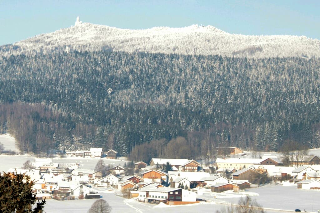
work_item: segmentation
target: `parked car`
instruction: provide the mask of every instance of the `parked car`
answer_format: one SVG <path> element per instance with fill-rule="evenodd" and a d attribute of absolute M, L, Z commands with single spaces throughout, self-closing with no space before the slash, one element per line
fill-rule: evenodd
<path fill-rule="evenodd" d="M 301 212 L 301 210 L 299 209 L 295 209 L 295 212 Z"/>

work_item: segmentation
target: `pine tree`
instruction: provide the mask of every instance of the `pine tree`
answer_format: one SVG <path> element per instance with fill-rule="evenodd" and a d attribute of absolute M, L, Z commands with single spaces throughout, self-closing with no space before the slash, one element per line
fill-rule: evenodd
<path fill-rule="evenodd" d="M 42 212 L 42 210 L 46 201 L 44 200 L 36 203 L 36 194 L 32 192 L 32 187 L 34 184 L 34 182 L 30 180 L 30 177 L 24 174 L 4 173 L 0 175 L 0 212 L 7 213 L 15 212 L 19 213 L 32 212 Z M 36 208 L 32 209 L 32 205 L 36 204 Z"/>

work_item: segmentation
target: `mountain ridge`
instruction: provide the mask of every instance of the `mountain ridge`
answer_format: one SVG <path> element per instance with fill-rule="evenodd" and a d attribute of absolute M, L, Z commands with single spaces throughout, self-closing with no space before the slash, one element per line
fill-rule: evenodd
<path fill-rule="evenodd" d="M 38 35 L 34 37 L 8 45 L 0 46 L 0 55 L 19 54 L 34 54 L 38 52 L 49 53 L 57 51 L 64 51 L 68 52 L 72 50 L 81 51 L 99 51 L 104 50 L 129 52 L 142 52 L 172 54 L 195 55 L 215 55 L 239 57 L 259 58 L 280 57 L 306 57 L 304 58 L 320 57 L 320 40 L 308 38 L 304 36 L 278 35 L 270 35 L 264 36 L 260 35 L 252 35 L 230 34 L 212 26 L 193 25 L 181 28 L 159 27 L 155 27 L 148 29 L 141 29 L 135 30 L 119 28 L 82 22 L 77 19 L 76 24 L 68 28 L 61 29 L 50 33 Z"/>

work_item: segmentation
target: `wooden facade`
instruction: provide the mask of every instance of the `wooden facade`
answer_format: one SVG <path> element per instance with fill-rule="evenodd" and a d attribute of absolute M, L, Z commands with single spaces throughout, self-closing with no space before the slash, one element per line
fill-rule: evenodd
<path fill-rule="evenodd" d="M 152 170 L 152 171 L 145 172 L 143 175 L 143 178 L 146 179 L 162 179 L 162 176 L 166 175 L 166 174 L 160 171 L 156 171 Z"/>
<path fill-rule="evenodd" d="M 121 186 L 121 190 L 127 189 L 131 189 L 134 188 L 135 184 L 130 181 L 131 182 L 127 182 L 125 183 Z"/>
<path fill-rule="evenodd" d="M 214 192 L 218 192 L 218 193 L 229 190 L 233 190 L 233 186 L 234 188 L 233 184 L 227 183 L 226 184 L 222 184 L 213 186 L 211 186 L 211 191 Z"/>
<path fill-rule="evenodd" d="M 189 161 L 187 164 L 186 164 L 182 166 L 182 171 L 189 172 L 197 172 L 198 170 L 198 166 L 199 168 L 200 164 L 194 160 Z"/>
<path fill-rule="evenodd" d="M 106 154 L 107 155 L 106 158 L 109 159 L 116 159 L 117 157 L 117 152 L 114 150 L 111 149 L 107 151 Z"/>
<path fill-rule="evenodd" d="M 141 161 L 136 163 L 135 164 L 135 169 L 139 169 L 144 168 L 148 165 L 147 164 Z"/>
<path fill-rule="evenodd" d="M 171 201 L 182 201 L 182 189 L 179 189 L 175 190 L 168 192 L 168 199 L 169 203 Z"/>
<path fill-rule="evenodd" d="M 233 179 L 236 180 L 249 180 L 247 181 L 252 182 L 255 178 L 257 174 L 258 173 L 254 170 L 252 169 L 248 169 L 242 172 L 237 172 L 233 174 Z"/>
<path fill-rule="evenodd" d="M 264 165 L 273 165 L 277 166 L 284 165 L 282 163 L 278 161 L 271 158 L 268 158 L 264 160 L 259 164 Z"/>

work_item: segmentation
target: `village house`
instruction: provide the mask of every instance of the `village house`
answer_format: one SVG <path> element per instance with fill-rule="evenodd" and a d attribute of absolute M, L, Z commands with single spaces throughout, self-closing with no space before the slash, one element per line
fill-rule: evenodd
<path fill-rule="evenodd" d="M 118 177 L 117 177 L 112 174 L 110 174 L 106 176 L 103 180 L 103 181 L 107 183 L 111 186 L 115 186 L 118 185 L 119 181 Z"/>
<path fill-rule="evenodd" d="M 231 171 L 236 170 L 240 170 L 244 168 L 248 168 L 251 166 L 255 165 L 260 164 L 261 160 L 262 159 L 244 158 L 229 158 L 225 159 L 221 158 L 217 158 L 216 161 L 216 166 L 217 166 L 219 171 L 223 171 L 227 170 Z"/>
<path fill-rule="evenodd" d="M 170 183 L 170 187 L 173 188 L 179 188 L 190 189 L 190 182 L 187 178 L 177 177 L 174 179 L 171 178 Z"/>
<path fill-rule="evenodd" d="M 295 166 L 311 165 L 315 165 L 320 164 L 320 158 L 317 156 L 304 156 L 298 157 L 294 156 L 290 156 L 289 159 L 289 164 Z"/>
<path fill-rule="evenodd" d="M 272 165 L 279 166 L 283 165 L 282 161 L 280 159 L 276 158 L 268 158 L 260 162 L 261 165 Z"/>
<path fill-rule="evenodd" d="M 229 183 L 216 183 L 216 184 L 211 186 L 211 191 L 214 192 L 220 193 L 228 190 L 233 190 L 234 186 L 233 184 Z"/>
<path fill-rule="evenodd" d="M 209 177 L 210 175 L 209 173 L 203 172 L 188 172 L 172 171 L 168 171 L 169 181 L 174 180 L 179 177 L 180 178 L 185 178 L 189 180 L 190 182 L 190 188 L 200 187 L 205 185 L 203 179 L 205 177 Z"/>
<path fill-rule="evenodd" d="M 172 188 L 162 187 L 158 188 L 152 187 L 145 187 L 139 190 L 139 195 L 138 200 L 141 201 L 145 202 L 158 203 L 162 202 L 166 203 L 170 205 L 178 205 L 185 204 L 196 203 L 196 194 L 192 192 L 178 188 Z"/>
<path fill-rule="evenodd" d="M 245 180 L 231 180 L 230 183 L 232 183 L 234 186 L 233 190 L 236 192 L 241 191 L 239 190 L 243 190 L 249 188 L 250 188 L 251 185 L 249 181 Z"/>
<path fill-rule="evenodd" d="M 130 181 L 136 184 L 143 181 L 142 180 L 140 177 L 134 175 L 132 176 L 125 176 L 121 178 L 123 182 L 124 181 Z"/>
<path fill-rule="evenodd" d="M 144 162 L 140 161 L 141 162 L 136 162 L 135 165 L 135 169 L 140 169 L 148 167 L 146 166 L 148 165 Z"/>
<path fill-rule="evenodd" d="M 208 186 L 209 187 L 215 185 L 219 183 L 221 184 L 224 183 L 228 183 L 228 180 L 226 178 L 219 175 L 213 175 L 211 176 L 204 177 L 201 179 L 204 183 L 204 186 Z"/>
<path fill-rule="evenodd" d="M 91 157 L 96 158 L 101 158 L 102 156 L 102 148 L 90 148 L 90 151 Z"/>
<path fill-rule="evenodd" d="M 189 161 L 183 165 L 182 164 L 181 168 L 182 166 L 181 171 L 190 172 L 197 172 L 200 165 L 200 163 L 198 163 L 198 162 L 194 160 L 191 160 Z"/>
<path fill-rule="evenodd" d="M 107 151 L 106 154 L 106 158 L 109 159 L 117 159 L 117 152 L 114 150 L 111 149 Z"/>
<path fill-rule="evenodd" d="M 67 151 L 66 154 L 67 157 L 73 157 L 90 158 L 101 158 L 102 154 L 102 148 L 90 148 L 90 150 L 83 150 L 71 151 Z"/>
<path fill-rule="evenodd" d="M 174 171 L 182 171 L 183 168 L 182 167 L 188 163 L 189 163 L 189 160 L 187 159 L 170 159 L 156 158 L 152 158 L 150 162 L 150 166 L 157 166 L 162 169 L 165 169 L 165 165 L 166 167 L 167 163 L 169 163 Z"/>
<path fill-rule="evenodd" d="M 316 171 L 309 166 L 301 166 L 292 171 L 292 174 L 295 179 L 295 180 L 299 181 L 304 180 L 306 180 L 306 174 L 309 173 Z"/>
<path fill-rule="evenodd" d="M 315 180 L 320 181 L 320 172 L 318 171 L 314 171 L 310 172 L 306 172 L 306 179 L 309 180 Z"/>
<path fill-rule="evenodd" d="M 307 189 L 305 190 L 315 189 L 319 190 L 320 188 L 320 183 L 319 181 L 311 180 L 303 180 L 297 183 L 297 188 L 300 189 Z"/>
<path fill-rule="evenodd" d="M 142 175 L 144 182 L 149 183 L 157 183 L 161 184 L 163 182 L 167 182 L 167 174 L 161 171 L 150 170 L 152 171 L 147 171 L 142 174 Z"/>
<path fill-rule="evenodd" d="M 132 189 L 134 188 L 136 184 L 131 181 L 125 181 L 123 182 L 119 182 L 118 189 L 123 190 L 127 190 Z"/>
<path fill-rule="evenodd" d="M 233 173 L 232 175 L 232 179 L 235 180 L 248 180 L 249 182 L 253 182 L 256 178 L 256 176 L 258 173 L 255 169 L 250 167 L 251 168 L 246 168 Z"/>
<path fill-rule="evenodd" d="M 114 167 L 110 169 L 109 168 L 109 172 L 115 175 L 119 175 L 124 174 L 125 170 L 122 166 L 116 166 Z"/>

